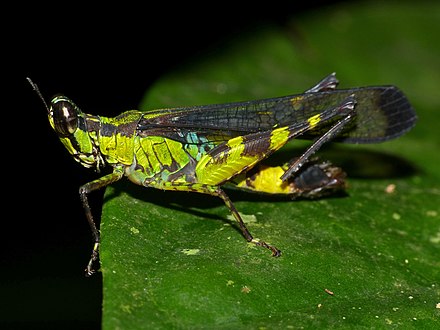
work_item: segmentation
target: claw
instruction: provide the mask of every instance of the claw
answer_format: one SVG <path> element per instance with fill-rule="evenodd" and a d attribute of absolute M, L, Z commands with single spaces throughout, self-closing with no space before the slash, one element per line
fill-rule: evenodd
<path fill-rule="evenodd" d="M 85 276 L 88 277 L 92 276 L 96 271 L 93 268 L 93 266 L 94 262 L 98 260 L 99 252 L 99 244 L 100 243 L 96 242 L 93 249 L 91 257 L 89 261 L 85 270 Z"/>
<path fill-rule="evenodd" d="M 281 255 L 281 251 L 277 248 L 264 242 L 265 241 L 261 241 L 254 239 L 252 239 L 251 242 L 258 246 L 261 246 L 268 249 L 272 251 L 272 256 L 274 257 L 278 257 Z"/>

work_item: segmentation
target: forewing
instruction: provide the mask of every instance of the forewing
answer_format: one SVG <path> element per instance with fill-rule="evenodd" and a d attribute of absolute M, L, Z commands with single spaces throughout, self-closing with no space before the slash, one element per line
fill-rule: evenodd
<path fill-rule="evenodd" d="M 197 137 L 194 141 L 198 144 L 198 139 L 202 137 L 218 143 L 239 135 L 244 135 L 255 132 L 271 130 L 276 127 L 288 126 L 294 123 L 301 123 L 329 108 L 336 107 L 350 95 L 354 94 L 356 102 L 356 119 L 334 140 L 350 143 L 374 143 L 398 137 L 407 131 L 415 124 L 416 116 L 407 99 L 400 90 L 393 86 L 378 86 L 292 95 L 283 97 L 241 102 L 190 107 L 154 110 L 145 113 L 138 126 L 139 133 L 143 135 L 164 135 L 176 138 L 185 136 L 184 140 L 188 142 L 188 137 L 195 133 Z M 320 136 L 328 129 L 332 122 L 324 122 L 300 137 L 310 139 Z"/>

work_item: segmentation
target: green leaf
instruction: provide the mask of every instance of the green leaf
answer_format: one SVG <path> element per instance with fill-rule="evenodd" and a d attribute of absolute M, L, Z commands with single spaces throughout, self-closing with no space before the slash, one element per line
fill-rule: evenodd
<path fill-rule="evenodd" d="M 272 258 L 269 251 L 247 244 L 223 203 L 213 197 L 187 193 L 164 192 L 135 186 L 128 182 L 121 182 L 107 189 L 101 224 L 102 237 L 101 256 L 104 285 L 103 329 L 203 328 L 232 329 L 325 328 L 382 328 L 389 326 L 415 327 L 429 329 L 438 327 L 440 316 L 440 195 L 438 113 L 440 106 L 438 91 L 440 84 L 440 54 L 437 30 L 440 13 L 439 4 L 418 3 L 411 4 L 346 4 L 297 18 L 285 30 L 275 26 L 265 26 L 223 46 L 217 54 L 195 59 L 192 63 L 160 79 L 142 101 L 142 109 L 226 102 L 284 95 L 304 91 L 329 73 L 336 71 L 341 82 L 341 88 L 377 84 L 396 84 L 408 95 L 419 116 L 418 124 L 410 133 L 397 140 L 378 145 L 359 146 L 341 145 L 329 147 L 319 153 L 321 158 L 330 159 L 348 172 L 350 185 L 347 196 L 313 200 L 292 201 L 233 192 L 228 192 L 254 236 L 276 245 L 283 253 L 280 258 Z M 301 151 L 304 144 L 295 142 L 279 153 L 285 158 Z"/>

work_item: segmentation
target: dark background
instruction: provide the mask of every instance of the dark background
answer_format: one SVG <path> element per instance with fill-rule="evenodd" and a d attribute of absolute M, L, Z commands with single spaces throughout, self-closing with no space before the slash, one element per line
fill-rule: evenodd
<path fill-rule="evenodd" d="M 202 53 L 215 53 L 224 42 L 250 28 L 267 23 L 284 26 L 289 19 L 308 11 L 321 9 L 321 3 L 266 4 L 240 8 L 238 4 L 210 3 L 206 6 L 177 8 L 172 4 L 144 4 L 135 6 L 107 3 L 105 7 L 94 7 L 74 2 L 45 8 L 37 5 L 11 9 L 4 12 L 11 22 L 3 26 L 3 105 L 2 109 L 4 193 L 3 208 L 1 293 L 0 326 L 10 329 L 24 328 L 41 329 L 59 328 L 86 329 L 100 327 L 102 292 L 100 274 L 85 279 L 83 270 L 88 260 L 92 245 L 91 234 L 78 197 L 78 187 L 98 176 L 73 161 L 48 124 L 45 107 L 24 78 L 29 77 L 37 83 L 47 102 L 56 93 L 67 94 L 84 112 L 112 116 L 129 109 L 137 108 L 143 94 L 156 79 Z M 99 212 L 102 193 L 95 193 L 91 197 L 95 212 Z"/>

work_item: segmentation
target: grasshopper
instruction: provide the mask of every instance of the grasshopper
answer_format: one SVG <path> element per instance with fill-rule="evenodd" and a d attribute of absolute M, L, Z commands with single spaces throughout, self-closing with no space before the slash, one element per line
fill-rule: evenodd
<path fill-rule="evenodd" d="M 234 205 L 222 188 L 226 184 L 254 192 L 310 197 L 317 197 L 345 188 L 345 172 L 328 162 L 316 162 L 310 158 L 322 145 L 331 140 L 348 143 L 377 143 L 398 137 L 411 129 L 417 119 L 414 111 L 404 94 L 395 86 L 374 86 L 337 90 L 338 80 L 333 72 L 304 93 L 274 98 L 221 104 L 153 110 L 146 112 L 131 110 L 112 118 L 83 113 L 75 103 L 64 95 L 56 96 L 47 104 L 37 86 L 28 78 L 31 85 L 43 102 L 47 110 L 49 122 L 63 144 L 76 161 L 87 168 L 94 168 L 98 173 L 104 166 L 112 166 L 112 172 L 79 187 L 80 198 L 94 238 L 94 245 L 85 272 L 88 277 L 95 272 L 94 265 L 99 256 L 100 234 L 92 215 L 88 200 L 88 194 L 126 177 L 135 184 L 156 189 L 201 193 L 221 198 L 237 222 L 246 240 L 270 250 L 275 257 L 280 256 L 280 249 L 261 240 L 254 239 Z M 262 166 L 261 162 L 294 138 L 311 139 L 312 143 L 301 155 L 280 166 Z"/>

